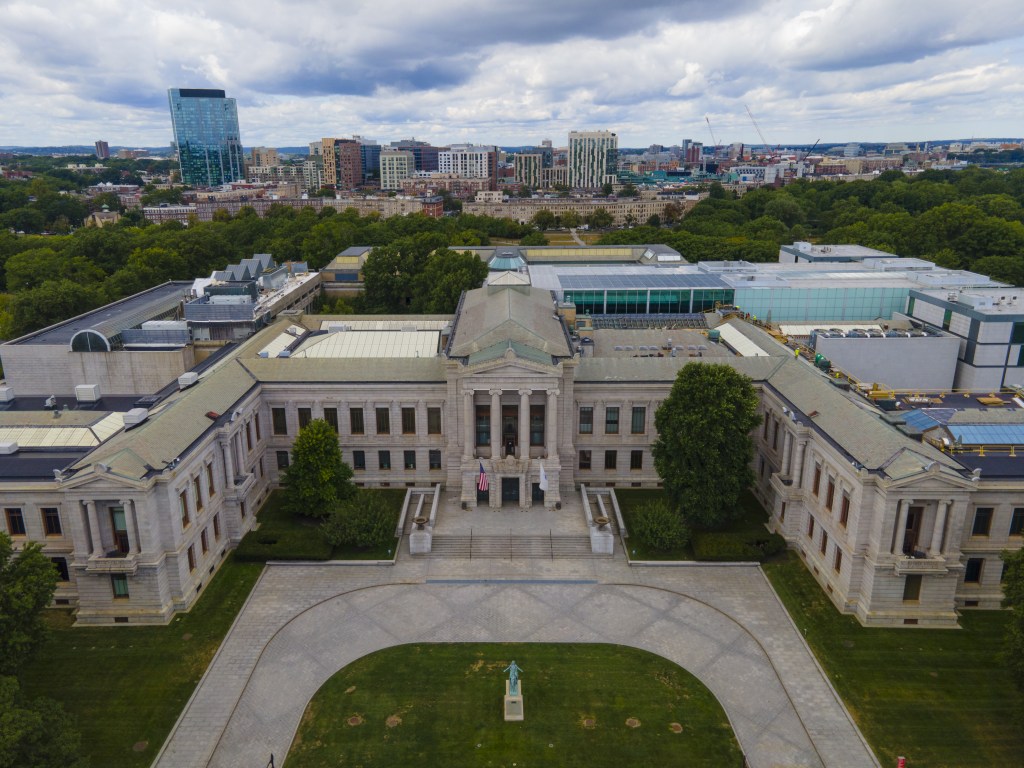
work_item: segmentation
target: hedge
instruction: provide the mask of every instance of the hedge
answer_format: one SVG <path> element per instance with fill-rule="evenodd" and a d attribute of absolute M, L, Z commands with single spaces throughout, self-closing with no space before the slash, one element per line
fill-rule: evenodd
<path fill-rule="evenodd" d="M 700 532 L 693 535 L 692 542 L 695 558 L 701 561 L 724 562 L 756 561 L 761 562 L 785 550 L 785 541 L 779 534 L 765 532 L 753 536 L 748 532 L 733 533 L 729 532 Z"/>

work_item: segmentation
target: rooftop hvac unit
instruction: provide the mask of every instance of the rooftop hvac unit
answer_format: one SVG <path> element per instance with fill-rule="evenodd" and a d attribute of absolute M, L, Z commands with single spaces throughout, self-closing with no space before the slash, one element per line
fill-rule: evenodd
<path fill-rule="evenodd" d="M 8 386 L 2 386 L 0 389 L 0 402 L 12 402 L 15 397 L 14 392 L 12 387 Z"/>
<path fill-rule="evenodd" d="M 178 382 L 179 390 L 183 390 L 197 383 L 199 377 L 197 373 L 193 371 L 188 371 L 178 377 Z"/>
<path fill-rule="evenodd" d="M 100 390 L 99 385 L 93 384 L 75 385 L 75 395 L 78 402 L 85 403 L 92 403 L 97 402 L 100 398 Z"/>
<path fill-rule="evenodd" d="M 134 408 L 123 414 L 123 421 L 126 428 L 130 428 L 138 425 L 142 423 L 148 418 L 149 412 L 146 408 Z"/>
<path fill-rule="evenodd" d="M 20 447 L 16 441 L 5 441 L 0 443 L 0 454 L 4 455 L 8 455 L 16 453 Z"/>

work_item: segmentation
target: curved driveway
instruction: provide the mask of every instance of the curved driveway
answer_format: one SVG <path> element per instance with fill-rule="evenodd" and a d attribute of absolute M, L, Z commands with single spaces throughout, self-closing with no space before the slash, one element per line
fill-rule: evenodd
<path fill-rule="evenodd" d="M 634 646 L 668 658 L 697 676 L 721 701 L 751 768 L 782 766 L 875 767 L 876 762 L 757 568 L 630 568 L 603 561 L 592 576 L 629 577 L 611 582 L 588 577 L 587 566 L 554 562 L 536 579 L 522 578 L 528 574 L 470 572 L 450 580 L 414 567 L 407 583 L 394 583 L 404 569 L 314 566 L 268 568 L 157 759 L 156 766 L 264 766 L 272 753 L 280 767 L 309 699 L 331 675 L 357 658 L 385 647 L 412 642 L 605 642 Z"/>

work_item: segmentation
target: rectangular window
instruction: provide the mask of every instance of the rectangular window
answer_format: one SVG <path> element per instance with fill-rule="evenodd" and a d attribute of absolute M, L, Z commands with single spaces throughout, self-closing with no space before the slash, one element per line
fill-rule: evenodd
<path fill-rule="evenodd" d="M 848 494 L 844 492 L 842 495 L 841 504 L 840 519 L 839 521 L 841 526 L 845 528 L 848 524 L 850 505 L 850 498 Z"/>
<path fill-rule="evenodd" d="M 427 407 L 427 430 L 428 434 L 441 434 L 441 407 Z"/>
<path fill-rule="evenodd" d="M 312 419 L 312 409 L 308 407 L 301 407 L 297 409 L 298 413 L 298 425 L 300 430 L 306 427 Z"/>
<path fill-rule="evenodd" d="M 204 505 L 201 489 L 201 480 L 199 476 L 193 477 L 193 489 L 196 501 L 196 505 L 197 513 L 203 511 Z"/>
<path fill-rule="evenodd" d="M 127 523 L 125 511 L 122 506 L 115 506 L 110 508 L 111 527 L 116 551 L 122 554 L 127 554 L 130 549 L 130 545 L 127 527 Z"/>
<path fill-rule="evenodd" d="M 382 450 L 378 452 L 378 462 L 380 470 L 391 470 L 391 460 L 390 451 Z"/>
<path fill-rule="evenodd" d="M 785 523 L 785 518 L 787 507 L 787 502 L 783 501 L 781 504 L 780 513 L 779 518 L 780 516 L 780 523 Z"/>
<path fill-rule="evenodd" d="M 215 540 L 219 540 L 221 536 L 221 530 L 220 517 L 219 513 L 214 516 L 213 520 L 213 524 L 214 536 Z"/>
<path fill-rule="evenodd" d="M 207 529 L 204 529 L 201 533 L 201 550 L 203 554 L 207 554 L 209 550 L 208 535 Z"/>
<path fill-rule="evenodd" d="M 486 446 L 490 444 L 490 405 L 475 405 L 475 431 L 476 447 Z"/>
<path fill-rule="evenodd" d="M 376 433 L 379 435 L 385 435 L 390 434 L 390 409 L 387 407 L 375 407 L 376 429 Z"/>
<path fill-rule="evenodd" d="M 21 508 L 5 508 L 5 513 L 7 521 L 7 528 L 10 536 L 22 536 L 26 535 L 26 531 L 23 514 Z"/>
<path fill-rule="evenodd" d="M 61 582 L 67 582 L 70 580 L 68 567 L 66 558 L 62 557 L 54 557 L 49 559 L 52 562 L 58 573 L 58 580 Z"/>
<path fill-rule="evenodd" d="M 590 450 L 581 450 L 579 453 L 579 470 L 591 470 L 592 455 Z"/>
<path fill-rule="evenodd" d="M 353 453 L 353 470 L 365 470 L 366 468 L 365 452 L 361 450 L 355 450 Z"/>
<path fill-rule="evenodd" d="M 261 480 L 265 473 L 263 457 L 260 457 L 258 461 L 259 476 Z"/>
<path fill-rule="evenodd" d="M 276 435 L 288 435 L 287 426 L 286 408 L 275 407 L 271 409 L 272 411 L 272 421 L 273 433 Z"/>
<path fill-rule="evenodd" d="M 980 583 L 983 569 L 984 558 L 969 558 L 966 563 L 964 579 L 964 583 Z"/>
<path fill-rule="evenodd" d="M 631 423 L 631 434 L 643 434 L 646 430 L 646 406 L 635 406 L 632 408 Z"/>
<path fill-rule="evenodd" d="M 41 508 L 41 514 L 43 523 L 44 533 L 48 536 L 58 536 L 62 535 L 62 527 L 58 508 L 49 507 Z"/>
<path fill-rule="evenodd" d="M 806 534 L 808 538 L 812 538 L 814 533 L 815 527 L 815 520 L 813 516 L 809 516 L 807 529 Z"/>
<path fill-rule="evenodd" d="M 354 435 L 363 435 L 365 430 L 363 409 L 354 407 L 350 409 L 349 415 L 350 417 L 350 432 Z"/>
<path fill-rule="evenodd" d="M 812 494 L 816 496 L 818 495 L 819 491 L 821 476 L 821 465 L 816 463 L 814 473 L 812 488 Z"/>
<path fill-rule="evenodd" d="M 207 473 L 207 485 L 209 498 L 213 498 L 216 494 L 216 487 L 215 483 L 213 462 L 211 461 L 206 465 Z"/>
<path fill-rule="evenodd" d="M 239 502 L 240 508 L 240 517 L 245 520 L 247 512 L 246 502 L 243 500 Z"/>
<path fill-rule="evenodd" d="M 181 516 L 182 530 L 186 529 L 190 524 L 190 516 L 187 490 L 182 490 L 179 495 L 179 509 Z"/>
<path fill-rule="evenodd" d="M 402 434 L 409 435 L 416 434 L 416 412 L 414 407 L 402 407 L 401 410 Z"/>
<path fill-rule="evenodd" d="M 764 413 L 763 420 L 762 439 L 767 441 L 769 425 L 769 421 L 768 414 Z"/>
<path fill-rule="evenodd" d="M 441 451 L 433 449 L 429 451 L 429 470 L 440 470 L 442 467 Z"/>
<path fill-rule="evenodd" d="M 827 510 L 832 511 L 833 507 L 835 488 L 835 484 L 834 479 L 830 477 L 828 480 L 825 505 Z"/>
<path fill-rule="evenodd" d="M 253 451 L 253 443 L 252 426 L 250 422 L 246 422 L 245 427 L 246 445 L 249 452 Z"/>
<path fill-rule="evenodd" d="M 289 468 L 290 459 L 288 451 L 276 451 L 277 469 L 282 470 Z"/>
<path fill-rule="evenodd" d="M 632 450 L 630 454 L 630 470 L 641 470 L 643 462 L 643 450 Z"/>
<path fill-rule="evenodd" d="M 780 426 L 778 421 L 774 421 L 773 434 L 773 439 L 772 446 L 773 450 L 777 450 L 778 446 L 779 430 Z"/>
<path fill-rule="evenodd" d="M 618 434 L 619 430 L 619 407 L 605 407 L 605 434 Z"/>
<path fill-rule="evenodd" d="M 949 330 L 951 324 L 952 314 L 952 310 L 945 310 L 943 316 L 942 326 L 943 330 Z"/>
<path fill-rule="evenodd" d="M 129 599 L 129 594 L 127 576 L 124 574 L 111 574 L 111 582 L 114 599 Z"/>
<path fill-rule="evenodd" d="M 187 552 L 187 558 L 189 570 L 191 572 L 195 570 L 196 566 L 196 561 L 194 549 L 194 545 L 189 545 Z"/>
<path fill-rule="evenodd" d="M 403 458 L 404 468 L 407 470 L 416 470 L 416 450 L 405 450 L 403 453 Z"/>
<path fill-rule="evenodd" d="M 606 450 L 605 455 L 604 468 L 607 470 L 615 470 L 617 462 L 617 451 L 613 450 Z"/>
<path fill-rule="evenodd" d="M 915 602 L 919 601 L 923 577 L 922 575 L 909 575 L 905 577 L 903 596 L 903 602 Z"/>
<path fill-rule="evenodd" d="M 1024 535 L 1024 508 L 1015 508 L 1012 514 L 1009 532 L 1009 536 L 1020 536 Z"/>
<path fill-rule="evenodd" d="M 325 407 L 323 410 L 323 415 L 324 419 L 335 433 L 335 434 L 339 434 L 339 427 L 338 412 L 337 408 L 329 408 Z"/>
<path fill-rule="evenodd" d="M 827 551 L 828 539 L 828 535 L 824 528 L 821 532 L 819 550 L 822 555 L 825 555 Z"/>
<path fill-rule="evenodd" d="M 544 442 L 545 424 L 545 410 L 546 406 L 542 404 L 530 405 L 529 410 L 529 415 L 530 421 L 529 425 L 530 443 L 531 446 L 543 446 Z"/>
<path fill-rule="evenodd" d="M 1020 322 L 1015 322 L 1012 327 L 1010 344 L 1024 344 L 1024 323 Z"/>
<path fill-rule="evenodd" d="M 976 508 L 972 532 L 971 536 L 988 536 L 990 532 L 993 513 L 993 508 Z"/>
<path fill-rule="evenodd" d="M 834 571 L 840 572 L 842 564 L 842 550 L 837 546 L 835 550 L 834 560 L 833 565 Z"/>
<path fill-rule="evenodd" d="M 260 417 L 258 412 L 254 413 L 253 422 L 255 429 L 255 433 L 257 442 L 261 440 L 261 430 Z"/>
<path fill-rule="evenodd" d="M 579 410 L 579 434 L 593 434 L 593 407 L 587 406 L 581 406 Z"/>

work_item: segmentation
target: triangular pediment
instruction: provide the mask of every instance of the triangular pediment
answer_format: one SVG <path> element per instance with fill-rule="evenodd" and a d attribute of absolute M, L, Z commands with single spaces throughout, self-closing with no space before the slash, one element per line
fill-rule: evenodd
<path fill-rule="evenodd" d="M 896 453 L 881 467 L 889 479 L 888 488 L 898 488 L 910 486 L 927 487 L 925 486 L 967 488 L 972 487 L 972 481 L 953 468 L 905 447 Z"/>

